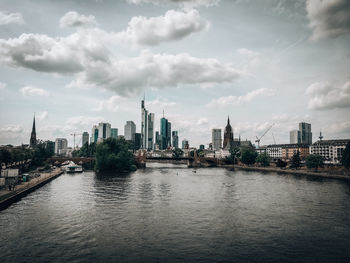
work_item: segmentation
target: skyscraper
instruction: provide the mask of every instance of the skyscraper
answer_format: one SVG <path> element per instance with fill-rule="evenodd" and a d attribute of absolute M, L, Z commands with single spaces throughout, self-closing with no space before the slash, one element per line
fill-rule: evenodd
<path fill-rule="evenodd" d="M 160 136 L 161 144 L 159 148 L 162 150 L 167 149 L 168 143 L 168 136 L 167 138 L 168 130 L 168 121 L 167 119 L 163 117 L 160 121 Z"/>
<path fill-rule="evenodd" d="M 179 143 L 178 138 L 178 131 L 172 131 L 172 145 L 174 148 L 178 148 Z"/>
<path fill-rule="evenodd" d="M 118 129 L 116 128 L 111 128 L 111 137 L 117 139 L 118 137 Z"/>
<path fill-rule="evenodd" d="M 34 147 L 35 146 L 37 142 L 36 137 L 36 133 L 35 120 L 35 116 L 34 114 L 33 123 L 32 130 L 30 140 L 30 147 Z"/>
<path fill-rule="evenodd" d="M 141 145 L 141 134 L 139 133 L 135 133 L 134 148 L 134 150 L 136 150 L 140 149 Z"/>
<path fill-rule="evenodd" d="M 185 140 L 182 140 L 182 149 L 189 149 L 189 141 L 187 139 L 183 139 Z"/>
<path fill-rule="evenodd" d="M 145 99 L 143 99 L 141 103 L 141 149 L 147 149 L 148 135 L 147 137 L 148 129 L 148 124 L 147 126 L 148 118 L 148 113 L 145 107 Z"/>
<path fill-rule="evenodd" d="M 214 150 L 218 150 L 220 149 L 222 144 L 221 129 L 212 129 L 212 147 Z"/>
<path fill-rule="evenodd" d="M 301 142 L 301 138 L 300 131 L 298 130 L 294 130 L 290 131 L 290 144 L 300 144 Z"/>
<path fill-rule="evenodd" d="M 233 134 L 232 127 L 231 127 L 229 118 L 228 116 L 227 124 L 224 131 L 224 138 L 223 147 L 224 149 L 229 150 L 233 144 Z"/>
<path fill-rule="evenodd" d="M 98 126 L 98 139 L 97 141 L 99 142 L 104 140 L 110 137 L 111 137 L 111 124 L 107 123 L 99 123 Z"/>
<path fill-rule="evenodd" d="M 55 154 L 58 155 L 65 155 L 66 153 L 66 151 L 68 147 L 68 142 L 66 138 L 56 138 L 55 143 Z"/>
<path fill-rule="evenodd" d="M 99 130 L 97 125 L 94 125 L 92 129 L 91 135 L 91 139 L 90 142 L 93 143 L 97 143 L 99 134 Z"/>
<path fill-rule="evenodd" d="M 303 122 L 299 123 L 299 129 L 301 137 L 301 143 L 304 144 L 312 144 L 312 139 L 311 124 Z"/>
<path fill-rule="evenodd" d="M 127 121 L 124 127 L 124 135 L 126 140 L 132 141 L 134 142 L 135 140 L 136 126 L 134 122 L 132 121 Z"/>
<path fill-rule="evenodd" d="M 153 148 L 154 129 L 154 117 L 155 117 L 154 113 L 149 113 L 148 116 L 148 136 L 147 134 L 148 140 L 147 149 L 150 150 L 154 149 Z"/>
<path fill-rule="evenodd" d="M 89 133 L 87 132 L 83 132 L 82 137 L 82 146 L 83 146 L 87 143 L 88 145 L 89 141 Z"/>
<path fill-rule="evenodd" d="M 167 129 L 167 147 L 171 147 L 171 124 L 172 123 L 168 122 Z"/>

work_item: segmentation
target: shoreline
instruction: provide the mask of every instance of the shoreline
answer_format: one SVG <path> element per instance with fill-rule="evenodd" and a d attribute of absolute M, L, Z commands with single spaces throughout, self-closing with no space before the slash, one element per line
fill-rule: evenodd
<path fill-rule="evenodd" d="M 32 192 L 51 181 L 64 173 L 61 169 L 57 169 L 49 173 L 41 173 L 39 178 L 32 179 L 32 180 L 28 182 L 22 183 L 16 186 L 17 189 L 13 190 L 14 191 L 1 190 L 0 193 L 0 211 L 5 209 L 11 205 L 12 204 L 18 201 L 23 197 Z"/>
<path fill-rule="evenodd" d="M 348 175 L 330 174 L 322 172 L 316 172 L 301 170 L 296 170 L 284 169 L 269 167 L 253 167 L 237 165 L 230 166 L 230 168 L 232 168 L 240 170 L 251 171 L 268 172 L 272 172 L 281 174 L 285 174 L 298 175 L 315 177 L 331 179 L 338 179 L 348 181 L 350 181 L 350 176 Z"/>

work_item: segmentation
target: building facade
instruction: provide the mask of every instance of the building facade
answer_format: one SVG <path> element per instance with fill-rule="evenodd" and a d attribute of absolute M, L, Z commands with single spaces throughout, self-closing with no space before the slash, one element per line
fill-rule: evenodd
<path fill-rule="evenodd" d="M 324 161 L 325 163 L 334 164 L 339 164 L 341 160 L 343 152 L 346 147 L 347 144 L 350 140 L 350 139 L 339 139 L 335 140 L 320 140 L 316 142 L 310 146 L 310 154 L 315 154 L 320 155 L 324 157 Z"/>
<path fill-rule="evenodd" d="M 111 137 L 117 139 L 118 137 L 118 129 L 116 128 L 111 128 Z"/>
<path fill-rule="evenodd" d="M 139 150 L 141 147 L 141 134 L 139 133 L 135 133 L 134 148 L 134 150 Z"/>
<path fill-rule="evenodd" d="M 312 143 L 312 139 L 311 124 L 303 122 L 299 123 L 299 130 L 294 130 L 290 131 L 290 144 L 307 144 L 311 145 Z"/>
<path fill-rule="evenodd" d="M 154 146 L 154 120 L 155 116 L 154 113 L 149 113 L 148 116 L 148 130 L 147 139 L 148 137 L 147 148 L 148 150 L 152 150 Z"/>
<path fill-rule="evenodd" d="M 178 131 L 172 131 L 172 146 L 175 148 L 179 148 L 178 133 Z"/>
<path fill-rule="evenodd" d="M 111 137 L 111 124 L 107 123 L 99 123 L 98 126 L 98 138 L 97 142 L 101 142 L 106 139 L 110 137 Z"/>
<path fill-rule="evenodd" d="M 298 130 L 294 130 L 290 131 L 290 144 L 297 144 L 301 143 L 301 138 L 300 131 Z"/>
<path fill-rule="evenodd" d="M 221 149 L 222 143 L 221 129 L 212 129 L 212 148 L 213 150 L 217 150 Z"/>
<path fill-rule="evenodd" d="M 58 155 L 65 155 L 68 148 L 68 140 L 65 138 L 56 138 L 55 143 L 55 154 Z"/>
<path fill-rule="evenodd" d="M 84 144 L 89 144 L 89 133 L 87 132 L 83 132 L 82 137 L 82 146 L 86 145 Z"/>
<path fill-rule="evenodd" d="M 132 121 L 127 121 L 124 127 L 124 136 L 126 140 L 132 141 L 134 142 L 135 140 L 136 126 L 134 122 Z"/>
<path fill-rule="evenodd" d="M 168 140 L 169 142 L 168 135 L 168 121 L 167 119 L 163 117 L 160 121 L 160 139 L 161 141 L 159 149 L 162 150 L 163 150 L 167 149 L 168 145 Z"/>
<path fill-rule="evenodd" d="M 282 159 L 287 160 L 291 160 L 292 156 L 299 151 L 300 157 L 301 160 L 305 160 L 305 159 L 309 154 L 309 145 L 307 144 L 284 144 L 286 145 L 282 145 Z"/>
<path fill-rule="evenodd" d="M 94 125 L 92 129 L 90 142 L 93 143 L 97 143 L 98 139 L 99 132 L 98 127 L 97 125 Z"/>
<path fill-rule="evenodd" d="M 182 140 L 182 149 L 189 149 L 189 141 L 187 139 L 183 139 L 185 140 Z"/>

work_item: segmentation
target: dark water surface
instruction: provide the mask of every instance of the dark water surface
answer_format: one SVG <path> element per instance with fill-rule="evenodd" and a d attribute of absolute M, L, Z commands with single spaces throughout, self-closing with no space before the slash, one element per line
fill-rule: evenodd
<path fill-rule="evenodd" d="M 197 169 L 196 174 L 183 166 L 160 167 L 149 168 L 127 175 L 112 177 L 97 176 L 92 172 L 70 175 L 63 175 L 14 204 L 7 209 L 0 212 L 0 262 L 277 262 L 350 262 L 350 184 L 342 181 L 272 174 L 264 174 L 256 172 L 230 171 L 223 169 Z"/>

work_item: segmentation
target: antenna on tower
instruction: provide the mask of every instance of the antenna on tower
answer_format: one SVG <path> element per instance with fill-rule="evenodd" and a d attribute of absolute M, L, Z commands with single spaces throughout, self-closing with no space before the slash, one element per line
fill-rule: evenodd
<path fill-rule="evenodd" d="M 320 142 L 323 138 L 322 133 L 320 130 L 320 137 L 319 135 Z"/>
<path fill-rule="evenodd" d="M 164 108 L 163 110 L 163 119 L 164 117 Z"/>

